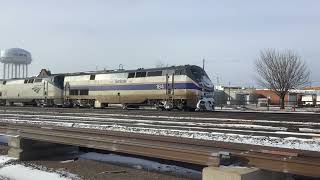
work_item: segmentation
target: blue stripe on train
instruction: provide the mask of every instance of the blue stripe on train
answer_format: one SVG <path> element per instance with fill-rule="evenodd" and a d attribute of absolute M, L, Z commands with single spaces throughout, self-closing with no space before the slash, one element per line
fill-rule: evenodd
<path fill-rule="evenodd" d="M 136 84 L 132 85 L 128 84 L 130 85 L 97 85 L 79 86 L 70 86 L 70 89 L 89 89 L 89 91 L 99 91 L 118 90 L 152 90 L 165 89 L 165 84 Z M 175 83 L 174 87 L 176 88 L 174 89 L 193 89 L 200 90 L 202 89 L 193 83 Z M 171 86 L 171 84 L 169 84 L 169 89 Z"/>

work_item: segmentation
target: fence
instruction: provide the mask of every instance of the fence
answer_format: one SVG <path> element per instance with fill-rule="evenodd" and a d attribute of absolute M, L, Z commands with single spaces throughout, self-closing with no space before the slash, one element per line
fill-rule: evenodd
<path fill-rule="evenodd" d="M 273 110 L 280 109 L 280 102 L 275 104 L 274 102 L 272 105 L 268 99 L 263 100 L 259 99 L 257 100 L 246 101 L 244 100 L 228 100 L 224 102 L 219 100 L 215 102 L 216 109 L 232 108 L 233 109 L 242 109 L 261 110 Z M 313 110 L 320 110 L 320 101 L 285 101 L 285 108 L 290 110 L 295 111 L 298 109 L 307 109 L 307 108 L 312 111 Z"/>

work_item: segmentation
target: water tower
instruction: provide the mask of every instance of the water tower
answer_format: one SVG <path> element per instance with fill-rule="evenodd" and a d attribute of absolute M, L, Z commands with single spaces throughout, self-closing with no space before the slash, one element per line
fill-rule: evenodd
<path fill-rule="evenodd" d="M 28 76 L 28 65 L 31 63 L 32 59 L 31 54 L 27 51 L 23 49 L 17 48 L 11 48 L 9 49 L 1 50 L 0 55 L 0 62 L 3 63 L 3 79 L 16 78 L 24 78 Z"/>

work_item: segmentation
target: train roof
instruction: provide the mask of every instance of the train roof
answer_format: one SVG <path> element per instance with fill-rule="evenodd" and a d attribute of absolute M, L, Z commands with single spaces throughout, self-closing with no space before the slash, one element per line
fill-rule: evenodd
<path fill-rule="evenodd" d="M 185 69 L 186 67 L 197 66 L 195 65 L 181 65 L 177 66 L 162 67 L 156 68 L 151 68 L 143 69 L 145 68 L 140 68 L 133 70 L 126 70 L 122 69 L 110 70 L 92 71 L 81 72 L 67 73 L 62 73 L 52 74 L 52 76 L 62 75 L 69 76 L 85 75 L 98 74 L 104 74 L 121 73 L 127 73 L 141 71 L 161 71 L 165 70 L 180 69 Z"/>

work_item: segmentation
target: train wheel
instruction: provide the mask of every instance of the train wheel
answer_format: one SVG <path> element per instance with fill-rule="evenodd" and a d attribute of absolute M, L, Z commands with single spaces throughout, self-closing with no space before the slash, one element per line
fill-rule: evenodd
<path fill-rule="evenodd" d="M 122 108 L 123 110 L 127 110 L 128 109 L 128 105 L 126 104 L 122 104 Z"/>

